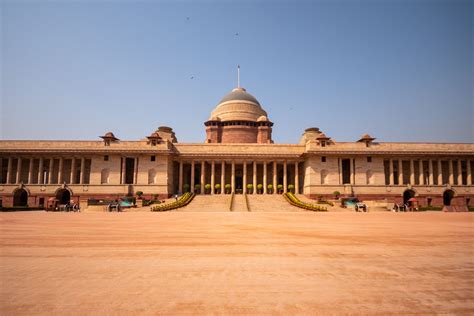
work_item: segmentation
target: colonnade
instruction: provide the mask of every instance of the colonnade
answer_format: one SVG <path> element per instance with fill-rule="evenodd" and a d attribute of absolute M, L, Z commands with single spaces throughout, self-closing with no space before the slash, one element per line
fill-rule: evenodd
<path fill-rule="evenodd" d="M 202 160 L 186 162 L 190 165 L 190 181 L 185 183 L 184 165 L 186 161 L 180 160 L 178 170 L 179 174 L 178 179 L 178 188 L 179 192 L 183 192 L 184 185 L 189 183 L 190 191 L 195 193 L 196 166 L 200 165 L 200 193 L 204 195 L 205 191 L 206 178 L 207 165 L 210 165 L 210 178 L 211 194 L 215 194 L 215 187 L 217 183 L 221 185 L 220 194 L 226 194 L 225 185 L 230 184 L 230 192 L 236 192 L 236 171 L 237 167 L 242 167 L 242 193 L 250 193 L 246 184 L 253 184 L 252 194 L 257 194 L 257 185 L 262 183 L 262 194 L 277 193 L 279 183 L 283 186 L 282 190 L 284 193 L 288 192 L 288 183 L 292 182 L 295 192 L 300 192 L 299 161 L 242 161 L 237 163 L 235 160 L 228 162 L 219 160 L 219 161 L 212 160 L 210 161 Z M 282 166 L 283 171 L 282 184 L 278 182 L 278 165 Z M 229 164 L 231 168 L 230 175 L 230 183 L 226 183 L 226 168 Z M 294 168 L 291 181 L 289 181 L 288 166 L 293 164 Z M 263 169 L 260 177 L 258 177 L 258 167 L 261 164 Z M 218 165 L 220 165 L 220 178 L 219 180 L 216 171 Z M 273 192 L 269 192 L 268 186 L 271 183 L 273 187 Z M 269 171 L 272 170 L 272 179 L 269 178 Z M 249 179 L 250 169 L 253 176 Z"/>
<path fill-rule="evenodd" d="M 474 184 L 473 181 L 471 165 L 471 161 L 460 159 L 456 160 L 450 159 L 412 159 L 408 160 L 409 167 L 408 172 L 409 174 L 408 181 L 404 181 L 404 174 L 403 161 L 408 161 L 405 159 L 388 159 L 389 166 L 388 175 L 389 180 L 388 185 L 394 185 L 396 181 L 400 185 L 404 184 L 421 185 L 442 185 L 446 184 L 455 185 L 470 185 Z M 443 161 L 447 162 L 448 167 L 443 169 Z M 447 179 L 443 179 L 443 173 L 447 175 Z M 418 175 L 415 174 L 415 169 L 418 169 Z M 454 162 L 456 162 L 456 169 L 454 166 Z M 395 179 L 397 173 L 398 179 Z M 464 164 L 466 168 L 462 168 Z M 462 177 L 464 173 L 466 177 Z M 427 163 L 427 168 L 424 167 Z"/>
<path fill-rule="evenodd" d="M 64 165 L 65 157 L 55 157 L 47 158 L 43 157 L 35 158 L 27 158 L 17 157 L 19 158 L 7 157 L 7 170 L 5 179 L 1 179 L 0 183 L 13 184 L 19 184 L 22 182 L 22 176 L 23 171 L 22 168 L 24 159 L 29 161 L 28 168 L 28 172 L 26 181 L 23 181 L 26 184 L 51 184 L 53 181 L 54 171 L 53 173 L 55 159 L 59 161 L 57 176 L 57 184 L 63 183 L 65 174 Z M 71 161 L 71 165 L 69 179 L 68 183 L 83 184 L 86 182 L 85 158 L 69 158 Z M 80 160 L 80 174 L 77 180 L 76 177 L 77 164 Z M 3 162 L 4 164 L 4 159 L 0 159 L 0 170 L 4 169 Z M 37 175 L 35 177 L 35 160 L 38 161 Z M 16 169 L 13 173 L 13 163 L 16 158 Z M 47 167 L 45 166 L 47 161 L 49 162 Z"/>

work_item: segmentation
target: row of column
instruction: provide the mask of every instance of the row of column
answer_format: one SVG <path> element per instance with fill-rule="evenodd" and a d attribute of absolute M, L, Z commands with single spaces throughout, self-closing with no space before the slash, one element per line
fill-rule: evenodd
<path fill-rule="evenodd" d="M 179 183 L 178 188 L 179 192 L 183 192 L 184 162 L 179 160 Z M 205 184 L 205 174 L 206 162 L 201 160 L 201 177 L 200 181 L 201 185 L 200 191 L 201 195 L 205 193 L 204 182 Z M 252 165 L 253 169 L 253 177 L 252 181 L 253 189 L 253 194 L 257 194 L 257 161 L 253 161 Z M 268 176 L 267 163 L 263 161 L 263 193 L 268 194 L 267 185 Z M 215 166 L 216 162 L 211 160 L 211 194 L 215 194 L 214 190 L 216 181 Z M 288 161 L 283 161 L 283 190 L 286 194 L 288 186 L 287 167 Z M 225 194 L 225 168 L 226 164 L 223 160 L 221 163 L 221 178 L 220 182 L 221 186 L 221 194 Z M 271 162 L 273 169 L 273 177 L 272 182 L 273 188 L 273 192 L 276 192 L 278 183 L 277 182 L 277 161 Z M 195 162 L 194 159 L 191 163 L 191 180 L 190 189 L 194 194 L 195 188 Z M 236 165 L 235 161 L 231 161 L 231 192 L 235 192 L 235 169 Z M 299 177 L 298 162 L 294 162 L 295 170 L 294 174 L 295 192 L 299 192 Z M 247 162 L 243 161 L 243 192 L 247 193 Z"/>
<path fill-rule="evenodd" d="M 428 160 L 428 174 L 427 181 L 425 181 L 425 177 L 423 163 L 424 160 L 415 160 L 411 159 L 409 162 L 409 169 L 410 171 L 409 184 L 415 184 L 415 163 L 418 163 L 419 177 L 418 181 L 420 185 L 433 185 L 435 177 L 432 165 L 437 164 L 437 181 L 438 185 L 444 184 L 443 183 L 442 160 Z M 403 185 L 403 160 L 401 159 L 395 160 L 390 158 L 389 163 L 389 185 L 394 185 L 394 162 L 398 160 L 398 183 Z M 448 160 L 448 184 L 455 185 L 454 176 L 453 160 Z M 473 184 L 472 180 L 471 164 L 471 160 L 466 160 L 467 185 Z M 462 185 L 462 167 L 461 160 L 457 160 L 457 181 L 458 185 Z"/>
<path fill-rule="evenodd" d="M 32 183 L 33 176 L 34 162 L 34 158 L 29 158 L 29 166 L 27 184 L 51 184 L 53 175 L 53 170 L 54 158 L 49 158 L 49 163 L 47 175 L 45 178 L 44 162 L 45 158 L 41 157 L 39 159 L 39 163 L 37 179 L 38 179 L 37 183 Z M 16 172 L 17 173 L 13 174 L 13 158 L 9 156 L 7 167 L 6 182 L 4 183 L 11 184 L 18 184 L 21 182 L 22 166 L 22 157 L 17 158 L 17 165 Z M 58 178 L 58 182 L 60 185 L 63 181 L 64 170 L 63 169 L 64 162 L 64 158 L 60 156 L 59 161 Z M 76 183 L 75 175 L 76 163 L 76 159 L 72 158 L 71 172 L 70 177 L 70 183 Z M 85 158 L 81 158 L 81 167 L 80 171 L 79 184 L 84 184 Z M 0 159 L 0 164 L 3 162 L 3 159 Z M 4 167 L 0 165 L 0 167 L 0 171 Z M 11 178 L 14 177 L 15 181 Z"/>

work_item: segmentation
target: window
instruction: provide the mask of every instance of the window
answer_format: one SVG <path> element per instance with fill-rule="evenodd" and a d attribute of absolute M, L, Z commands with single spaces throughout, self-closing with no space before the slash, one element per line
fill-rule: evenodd
<path fill-rule="evenodd" d="M 152 161 L 156 161 L 156 156 L 151 156 L 150 160 Z"/>
<path fill-rule="evenodd" d="M 370 185 L 374 184 L 373 178 L 373 174 L 371 170 L 367 170 L 366 175 L 366 184 Z"/>
<path fill-rule="evenodd" d="M 367 157 L 367 162 L 370 163 L 372 162 L 372 157 L 368 156 L 370 157 Z"/>
<path fill-rule="evenodd" d="M 321 146 L 324 147 L 326 146 L 326 142 L 325 141 L 321 141 Z"/>
<path fill-rule="evenodd" d="M 104 161 L 109 161 L 109 156 L 107 155 L 104 156 Z"/>
<path fill-rule="evenodd" d="M 321 157 L 321 162 L 326 162 L 326 157 L 324 156 Z"/>

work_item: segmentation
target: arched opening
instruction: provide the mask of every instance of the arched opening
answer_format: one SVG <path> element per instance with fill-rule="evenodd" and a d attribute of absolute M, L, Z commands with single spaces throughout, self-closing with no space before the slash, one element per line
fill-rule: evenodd
<path fill-rule="evenodd" d="M 57 191 L 56 196 L 57 201 L 58 199 L 58 204 L 62 205 L 65 204 L 69 203 L 71 199 L 71 194 L 69 190 L 65 189 L 61 189 Z"/>
<path fill-rule="evenodd" d="M 443 204 L 446 206 L 450 206 L 451 204 L 452 199 L 454 196 L 454 191 L 450 190 L 446 190 L 443 194 Z"/>
<path fill-rule="evenodd" d="M 13 206 L 16 207 L 23 207 L 27 206 L 28 202 L 28 192 L 24 189 L 17 189 L 14 193 L 14 197 Z"/>
<path fill-rule="evenodd" d="M 404 204 L 408 204 L 409 200 L 415 197 L 415 191 L 411 190 L 406 190 L 403 194 L 403 202 Z"/>

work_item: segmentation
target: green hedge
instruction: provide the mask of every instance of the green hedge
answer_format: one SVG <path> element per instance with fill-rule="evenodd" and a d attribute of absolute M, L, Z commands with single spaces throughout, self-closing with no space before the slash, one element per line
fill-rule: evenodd
<path fill-rule="evenodd" d="M 187 193 L 183 194 L 178 200 L 168 204 L 152 206 L 150 211 L 156 212 L 167 211 L 179 208 L 185 206 L 191 202 L 195 195 L 195 194 L 187 192 Z"/>
<path fill-rule="evenodd" d="M 294 206 L 313 211 L 322 212 L 327 211 L 327 208 L 325 207 L 309 203 L 303 202 L 296 197 L 293 193 L 289 192 L 284 194 L 283 195 L 288 202 Z"/>

